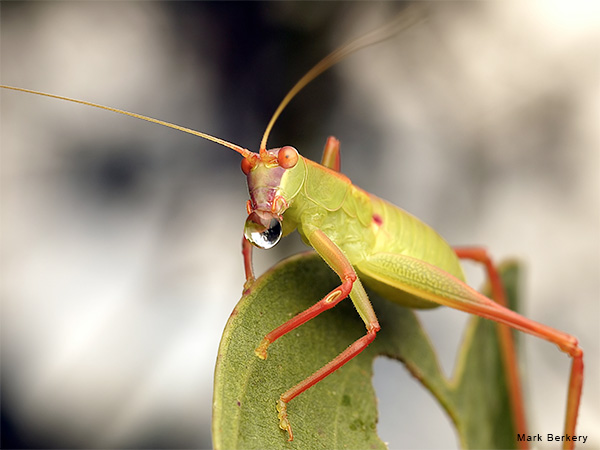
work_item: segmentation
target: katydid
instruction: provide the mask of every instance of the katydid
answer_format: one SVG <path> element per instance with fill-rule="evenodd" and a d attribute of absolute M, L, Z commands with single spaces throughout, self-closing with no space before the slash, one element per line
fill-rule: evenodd
<path fill-rule="evenodd" d="M 574 337 L 527 319 L 505 308 L 503 291 L 496 269 L 486 251 L 480 248 L 452 248 L 431 228 L 402 210 L 355 186 L 340 171 L 340 142 L 332 137 L 327 141 L 321 164 L 305 159 L 291 146 L 267 150 L 267 139 L 275 121 L 289 101 L 308 83 L 322 72 L 353 51 L 382 39 L 397 31 L 398 23 L 390 27 L 366 36 L 345 46 L 328 56 L 303 77 L 284 99 L 265 130 L 258 154 L 210 135 L 140 115 L 83 101 L 7 86 L 2 87 L 80 103 L 143 119 L 199 136 L 230 148 L 242 155 L 242 169 L 248 179 L 250 198 L 247 204 L 248 218 L 244 228 L 243 251 L 246 278 L 245 289 L 250 289 L 254 278 L 252 266 L 252 245 L 266 249 L 273 247 L 281 238 L 297 229 L 305 243 L 312 247 L 340 277 L 340 285 L 313 306 L 267 334 L 256 350 L 257 357 L 266 358 L 268 346 L 280 337 L 338 303 L 349 295 L 366 326 L 367 333 L 325 366 L 281 395 L 277 405 L 281 429 L 287 431 L 290 441 L 294 438 L 286 406 L 291 400 L 339 368 L 363 350 L 374 339 L 379 328 L 378 321 L 362 283 L 392 301 L 416 308 L 430 308 L 443 305 L 481 316 L 545 339 L 555 344 L 573 358 L 566 415 L 565 434 L 574 434 L 583 380 L 583 353 Z M 525 433 L 525 422 L 511 336 L 507 327 L 500 326 L 516 425 L 520 433 Z M 465 284 L 460 262 L 461 258 L 474 260 L 484 265 L 493 288 L 493 300 L 487 298 Z"/>

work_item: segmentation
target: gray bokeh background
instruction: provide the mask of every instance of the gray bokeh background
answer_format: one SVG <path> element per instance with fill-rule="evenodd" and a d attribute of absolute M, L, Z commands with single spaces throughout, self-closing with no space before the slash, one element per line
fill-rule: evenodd
<path fill-rule="evenodd" d="M 1 94 L 2 196 L 2 355 L 2 437 L 4 445 L 28 447 L 209 448 L 213 368 L 220 336 L 228 316 L 240 296 L 243 279 L 240 245 L 247 193 L 237 154 L 213 144 L 158 126 L 77 105 L 3 90 Z M 586 378 L 578 432 L 590 436 L 586 449 L 600 445 L 599 334 L 600 265 L 599 52 L 600 8 L 593 2 L 430 2 L 430 20 L 387 42 L 355 54 L 311 84 L 287 108 L 270 138 L 270 146 L 295 145 L 304 156 L 318 160 L 328 134 L 342 140 L 342 170 L 358 185 L 401 206 L 432 225 L 453 244 L 485 244 L 497 258 L 518 257 L 526 267 L 523 291 L 525 316 L 577 335 L 586 353 Z M 257 147 L 269 117 L 289 88 L 321 57 L 348 40 L 388 20 L 399 4 L 323 2 L 300 3 L 122 2 L 3 2 L 1 8 L 1 83 L 46 91 L 130 110 L 201 130 L 250 148 Z M 380 400 L 380 436 L 394 448 L 453 448 L 458 445 L 447 417 L 400 365 L 383 359 L 376 361 L 375 382 Z M 552 345 L 524 336 L 526 398 L 532 433 L 561 433 L 570 360 Z M 465 314 L 441 310 L 420 314 L 433 336 L 446 372 L 451 373 Z M 257 272 L 304 247 L 292 236 L 269 252 L 257 252 Z M 481 272 L 469 266 L 468 276 L 476 286 L 482 280 Z"/>

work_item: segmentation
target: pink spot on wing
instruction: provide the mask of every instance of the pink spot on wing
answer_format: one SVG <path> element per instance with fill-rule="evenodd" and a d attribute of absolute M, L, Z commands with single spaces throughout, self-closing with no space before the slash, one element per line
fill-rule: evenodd
<path fill-rule="evenodd" d="M 379 226 L 381 226 L 383 224 L 383 220 L 381 216 L 377 214 L 373 214 L 373 221 Z"/>

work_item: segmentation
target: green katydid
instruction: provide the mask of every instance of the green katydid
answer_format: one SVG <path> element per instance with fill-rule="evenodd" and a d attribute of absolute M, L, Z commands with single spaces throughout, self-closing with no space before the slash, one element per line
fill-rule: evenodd
<path fill-rule="evenodd" d="M 268 346 L 284 334 L 335 305 L 349 295 L 366 325 L 367 333 L 331 362 L 283 394 L 278 403 L 281 427 L 292 437 L 292 428 L 287 413 L 287 403 L 362 351 L 374 338 L 380 326 L 361 282 L 392 300 L 416 308 L 427 308 L 444 305 L 482 316 L 549 340 L 573 357 L 565 433 L 574 434 L 583 376 L 582 352 L 573 337 L 524 318 L 501 306 L 504 297 L 496 270 L 486 252 L 481 249 L 453 249 L 433 230 L 405 212 L 351 184 L 350 180 L 339 173 L 339 141 L 333 138 L 328 139 L 321 165 L 304 158 L 291 146 L 267 150 L 266 142 L 273 124 L 287 103 L 309 82 L 329 67 L 354 50 L 384 38 L 397 31 L 397 23 L 393 26 L 357 40 L 328 56 L 304 77 L 287 95 L 273 116 L 263 136 L 258 154 L 209 135 L 143 116 L 78 100 L 16 88 L 4 87 L 76 102 L 117 112 L 157 123 L 197 135 L 233 149 L 243 156 L 242 168 L 248 179 L 250 195 L 243 248 L 246 277 L 246 288 L 250 288 L 254 277 L 252 266 L 251 244 L 263 248 L 271 248 L 283 236 L 297 229 L 306 243 L 315 249 L 340 277 L 342 283 L 312 307 L 266 335 L 256 350 L 258 356 L 265 359 Z M 495 303 L 466 286 L 458 258 L 473 259 L 484 264 L 493 286 Z M 524 433 L 524 421 L 512 345 L 507 328 L 502 328 L 504 347 L 512 382 L 513 399 L 517 428 Z"/>

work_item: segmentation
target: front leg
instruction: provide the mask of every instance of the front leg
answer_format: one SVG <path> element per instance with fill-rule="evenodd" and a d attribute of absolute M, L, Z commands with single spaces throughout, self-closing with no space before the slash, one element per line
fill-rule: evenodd
<path fill-rule="evenodd" d="M 242 250 L 246 280 L 244 284 L 243 292 L 245 295 L 252 285 L 254 283 L 255 279 L 252 261 L 252 255 L 253 247 L 251 243 L 243 235 L 242 244 Z"/>

